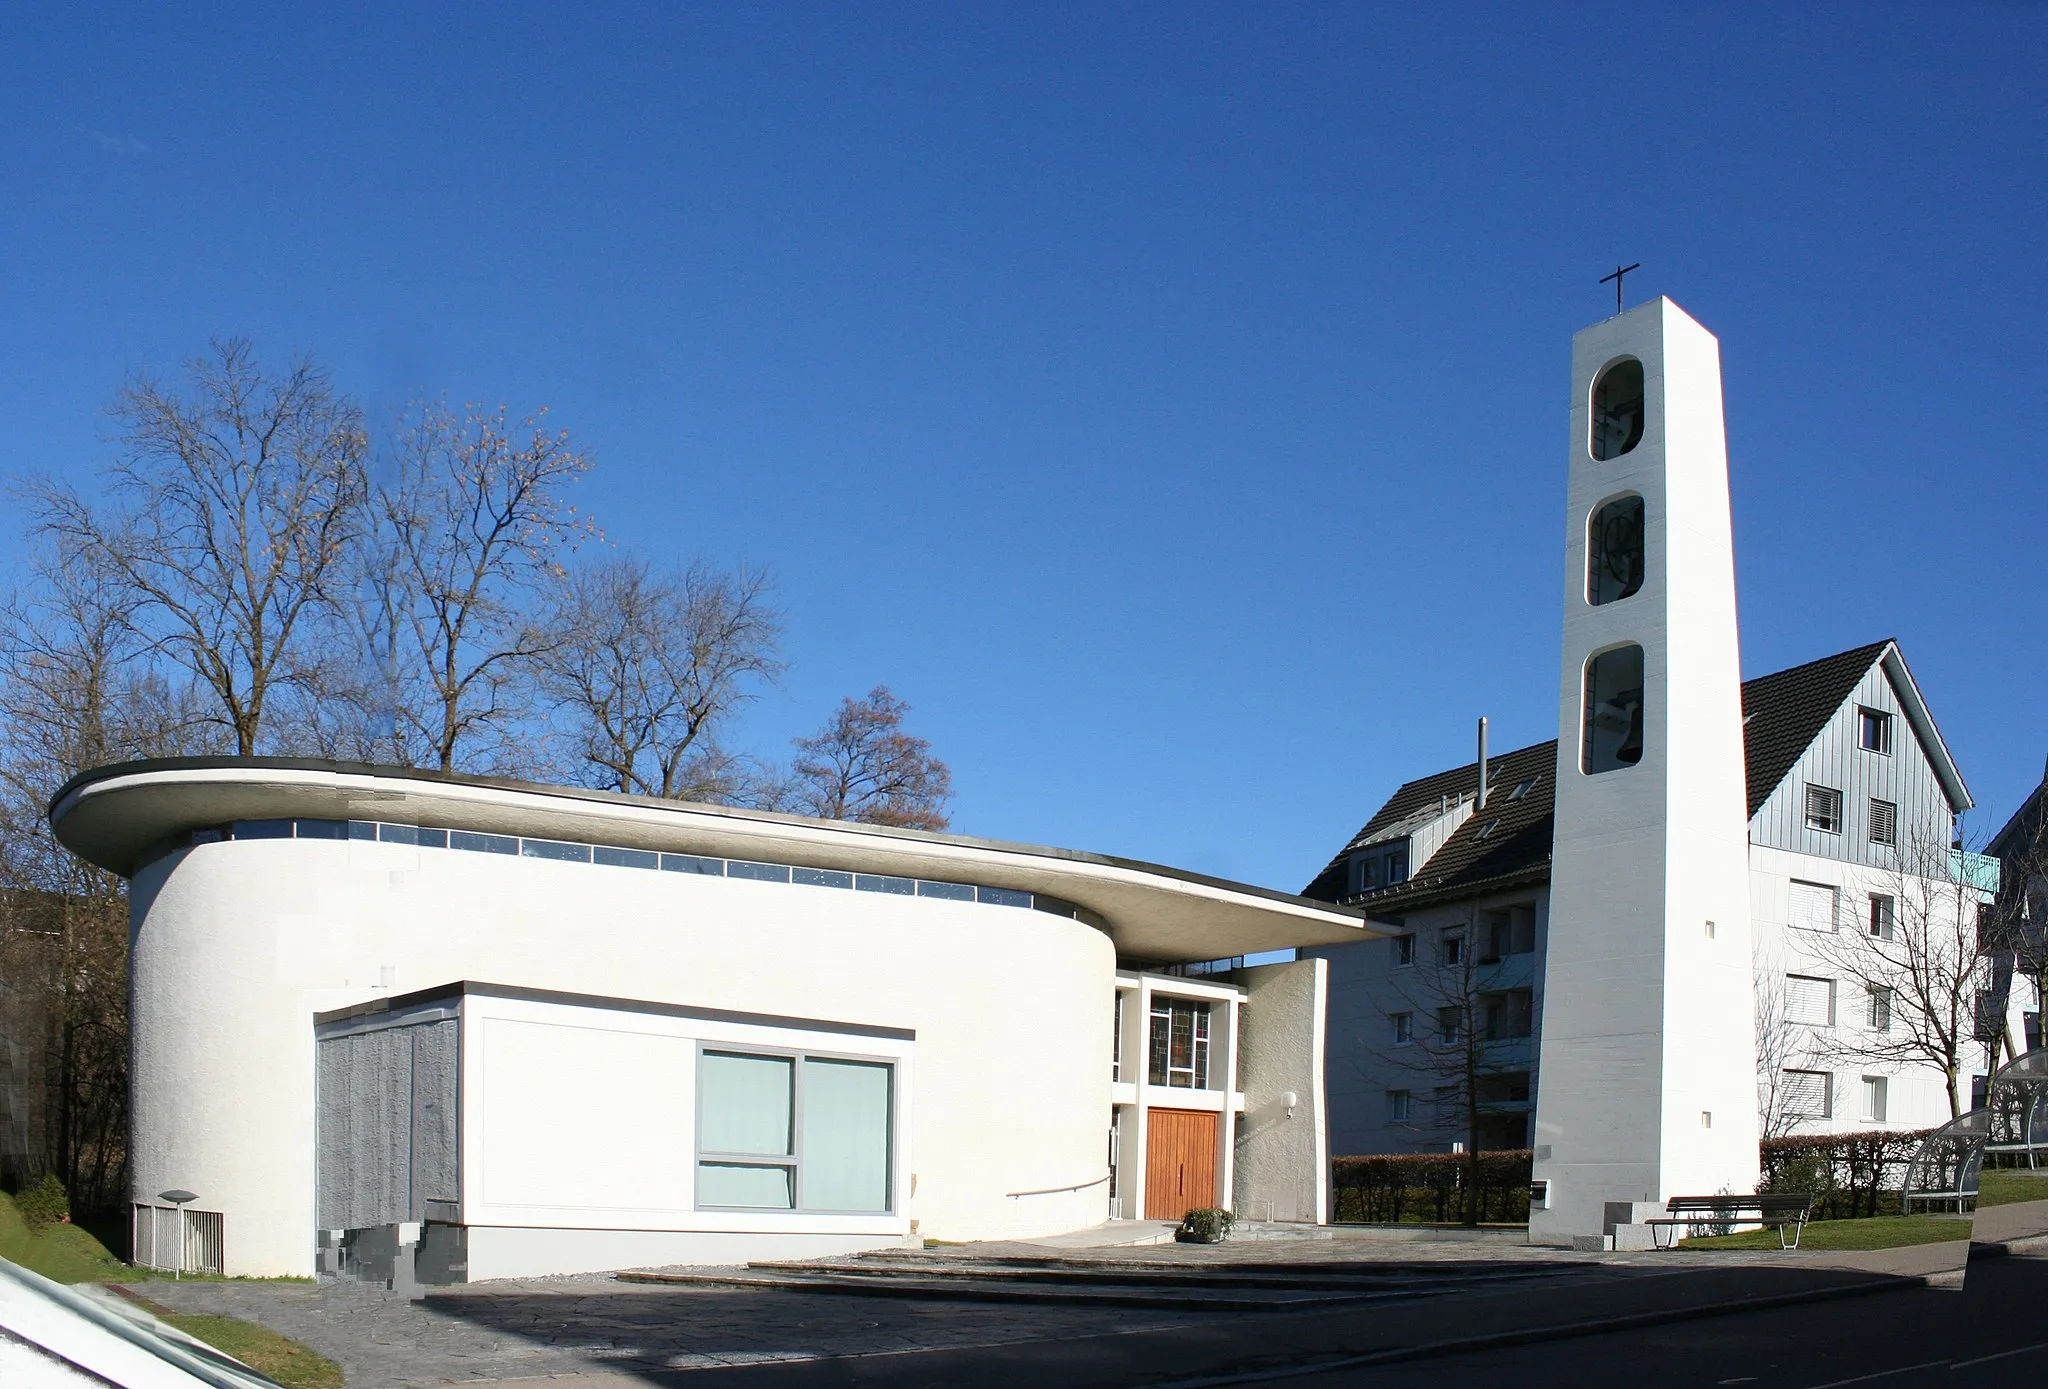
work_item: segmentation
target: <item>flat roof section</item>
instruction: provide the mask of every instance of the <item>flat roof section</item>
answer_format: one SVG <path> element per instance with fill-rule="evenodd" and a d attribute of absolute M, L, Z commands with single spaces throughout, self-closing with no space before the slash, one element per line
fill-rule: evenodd
<path fill-rule="evenodd" d="M 59 842 L 99 866 L 129 876 L 152 846 L 172 837 L 237 821 L 298 818 L 359 819 L 927 879 L 964 881 L 1061 897 L 1102 919 L 1121 957 L 1164 963 L 1198 962 L 1309 945 L 1334 945 L 1378 936 L 1359 911 L 1167 867 L 1078 851 L 451 773 L 312 759 L 190 758 L 129 762 L 81 773 L 53 796 L 48 815 Z"/>

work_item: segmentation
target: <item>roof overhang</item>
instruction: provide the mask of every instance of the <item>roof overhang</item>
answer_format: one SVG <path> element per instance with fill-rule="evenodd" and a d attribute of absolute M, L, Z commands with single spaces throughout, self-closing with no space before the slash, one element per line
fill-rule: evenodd
<path fill-rule="evenodd" d="M 297 818 L 374 820 L 872 873 L 968 882 L 1043 894 L 1075 903 L 1107 929 L 1121 958 L 1160 963 L 1207 961 L 1295 947 L 1340 944 L 1376 936 L 1359 911 L 1157 865 L 1069 850 L 489 778 L 321 760 L 257 758 L 195 758 L 132 762 L 89 771 L 70 781 L 52 800 L 48 815 L 59 842 L 99 866 L 129 876 L 152 848 L 170 838 L 239 820 Z"/>

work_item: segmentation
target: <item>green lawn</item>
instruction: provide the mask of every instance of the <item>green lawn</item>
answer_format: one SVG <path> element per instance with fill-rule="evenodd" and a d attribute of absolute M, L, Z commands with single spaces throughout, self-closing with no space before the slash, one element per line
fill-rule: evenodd
<path fill-rule="evenodd" d="M 1985 1169 L 1980 1174 L 1979 1206 L 1993 1206 L 2028 1201 L 2048 1199 L 2048 1170 L 2008 1169 Z"/>
<path fill-rule="evenodd" d="M 200 1314 L 179 1314 L 131 1292 L 132 1299 L 170 1325 L 236 1359 L 292 1389 L 342 1389 L 345 1377 L 339 1366 L 310 1349 L 263 1326 L 230 1317 Z"/>
<path fill-rule="evenodd" d="M 59 1282 L 132 1282 L 154 1277 L 168 1279 L 170 1275 L 132 1268 L 114 1257 L 93 1235 L 75 1224 L 57 1223 L 31 1234 L 10 1197 L 0 1193 L 0 1257 Z M 137 1298 L 147 1309 L 179 1329 L 266 1374 L 292 1389 L 341 1389 L 344 1379 L 339 1367 L 304 1346 L 259 1325 L 227 1317 L 175 1314 L 142 1298 Z"/>
<path fill-rule="evenodd" d="M 113 1280 L 128 1277 L 133 1272 L 84 1229 L 67 1223 L 52 1224 L 36 1234 L 30 1233 L 10 1197 L 0 1193 L 0 1257 L 61 1283 Z"/>
<path fill-rule="evenodd" d="M 1906 1217 L 1893 1216 L 1809 1223 L 1800 1241 L 1800 1248 L 1821 1251 L 1876 1250 L 1970 1238 L 1972 1223 L 1967 1217 L 1917 1215 Z M 1744 1231 L 1733 1235 L 1684 1239 L 1681 1246 L 1688 1249 L 1778 1249 L 1780 1240 L 1774 1229 Z"/>

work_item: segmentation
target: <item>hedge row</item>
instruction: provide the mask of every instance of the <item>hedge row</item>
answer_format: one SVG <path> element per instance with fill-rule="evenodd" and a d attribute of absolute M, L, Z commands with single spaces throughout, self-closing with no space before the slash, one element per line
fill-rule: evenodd
<path fill-rule="evenodd" d="M 1521 1223 L 1528 1219 L 1528 1189 L 1533 1153 L 1526 1149 L 1475 1154 L 1397 1154 L 1344 1157 L 1333 1159 L 1334 1219 L 1362 1223 L 1400 1223 L 1404 1221 L 1456 1222 L 1470 1218 L 1483 1223 Z M 1465 1172 L 1472 1168 L 1472 1197 L 1476 1210 L 1468 1217 L 1465 1209 Z"/>
<path fill-rule="evenodd" d="M 1873 1131 L 1765 1139 L 1760 1146 L 1763 1190 L 1806 1193 L 1814 1197 L 1813 1219 L 1840 1219 L 1899 1213 L 1899 1194 L 1908 1164 L 1930 1130 L 1900 1131 Z"/>
<path fill-rule="evenodd" d="M 1475 1219 L 1483 1223 L 1527 1221 L 1533 1154 L 1528 1148 L 1473 1155 L 1439 1153 L 1348 1156 L 1332 1159 L 1334 1219 L 1359 1223 L 1450 1222 Z M 1808 1193 L 1814 1198 L 1813 1219 L 1841 1219 L 1897 1212 L 1906 1166 L 1928 1131 L 1890 1130 L 1766 1139 L 1760 1145 L 1761 1190 Z M 1468 1166 L 1476 1211 L 1468 1215 L 1464 1208 Z"/>

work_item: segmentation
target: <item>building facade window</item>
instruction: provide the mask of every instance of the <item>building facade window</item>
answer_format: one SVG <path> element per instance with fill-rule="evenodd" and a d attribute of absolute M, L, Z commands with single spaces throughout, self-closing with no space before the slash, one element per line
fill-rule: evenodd
<path fill-rule="evenodd" d="M 1880 986 L 1869 986 L 1867 990 L 1868 1009 L 1867 1018 L 1869 1028 L 1881 1034 L 1888 1034 L 1891 1027 L 1892 1001 L 1892 989 Z"/>
<path fill-rule="evenodd" d="M 1446 932 L 1440 939 L 1440 952 L 1442 963 L 1446 966 L 1458 966 L 1464 962 L 1466 941 L 1463 931 Z"/>
<path fill-rule="evenodd" d="M 1866 707 L 1858 706 L 1858 735 L 1859 745 L 1862 749 L 1882 754 L 1890 754 L 1892 750 L 1891 717 L 1888 713 Z"/>
<path fill-rule="evenodd" d="M 1390 939 L 1394 967 L 1407 967 L 1414 965 L 1415 943 L 1415 936 L 1411 933 L 1393 935 Z"/>
<path fill-rule="evenodd" d="M 1645 429 L 1645 378 L 1642 363 L 1634 358 L 1622 358 L 1605 368 L 1596 380 L 1591 395 L 1589 452 L 1596 461 L 1608 461 L 1625 455 L 1640 443 Z"/>
<path fill-rule="evenodd" d="M 1392 1040 L 1395 1045 L 1404 1045 L 1413 1041 L 1413 1019 L 1411 1013 L 1403 1012 L 1389 1015 Z"/>
<path fill-rule="evenodd" d="M 1865 1076 L 1861 1078 L 1862 1106 L 1861 1118 L 1866 1122 L 1882 1123 L 1887 1119 L 1888 1083 L 1887 1078 L 1880 1076 Z"/>
<path fill-rule="evenodd" d="M 1896 819 L 1897 809 L 1895 803 L 1873 797 L 1869 802 L 1868 823 L 1868 838 L 1873 845 L 1891 846 L 1896 844 Z"/>
<path fill-rule="evenodd" d="M 1833 1027 L 1835 1020 L 1835 980 L 1825 978 L 1789 974 L 1785 977 L 1787 1021 L 1818 1027 Z"/>
<path fill-rule="evenodd" d="M 1207 1001 L 1177 998 L 1154 993 L 1151 1004 L 1149 1083 L 1158 1087 L 1209 1089 L 1211 1005 Z"/>
<path fill-rule="evenodd" d="M 1867 921 L 1867 933 L 1874 938 L 1889 940 L 1894 937 L 1896 926 L 1896 913 L 1895 900 L 1891 895 L 1874 893 L 1869 895 L 1869 909 Z"/>
<path fill-rule="evenodd" d="M 1789 897 L 1789 923 L 1793 928 L 1832 933 L 1837 927 L 1837 889 L 1833 886 L 1793 880 L 1790 884 Z"/>
<path fill-rule="evenodd" d="M 698 1207 L 886 1214 L 891 1208 L 891 1166 L 894 1068 L 890 1063 L 837 1057 L 706 1050 L 699 1057 L 697 1200 Z"/>
<path fill-rule="evenodd" d="M 1805 824 L 1808 829 L 1826 833 L 1839 833 L 1841 829 L 1842 809 L 1842 793 L 1837 789 L 1814 785 L 1808 785 L 1805 794 Z"/>
<path fill-rule="evenodd" d="M 1123 1031 L 1124 992 L 1115 991 L 1112 1015 L 1112 1080 L 1118 1082 L 1123 1081 L 1122 1035 Z"/>
<path fill-rule="evenodd" d="M 1534 952 L 1535 912 L 1533 906 L 1517 904 L 1504 909 L 1490 909 L 1481 912 L 1479 921 L 1481 954 L 1480 963 L 1495 964 L 1507 956 Z"/>
<path fill-rule="evenodd" d="M 1412 1092 L 1404 1089 L 1386 1091 L 1385 1098 L 1387 1120 L 1392 1123 L 1406 1123 L 1410 1121 L 1412 1105 Z"/>
<path fill-rule="evenodd" d="M 1584 675 L 1581 768 L 1587 775 L 1598 775 L 1638 764 L 1644 752 L 1645 709 L 1644 704 L 1644 655 L 1642 647 L 1632 644 L 1599 653 L 1587 661 Z"/>
<path fill-rule="evenodd" d="M 1533 1032 L 1533 995 L 1531 990 L 1519 989 L 1482 994 L 1481 1001 L 1487 1042 L 1529 1038 Z"/>
<path fill-rule="evenodd" d="M 1787 1116 L 1799 1119 L 1825 1119 L 1831 1117 L 1831 1076 L 1828 1072 L 1786 1069 L 1782 1074 L 1784 1110 Z"/>
<path fill-rule="evenodd" d="M 1632 495 L 1608 501 L 1593 512 L 1588 521 L 1586 598 L 1590 606 L 1598 606 L 1632 597 L 1643 585 L 1645 565 L 1645 517 L 1643 497 Z"/>
<path fill-rule="evenodd" d="M 1446 1045 L 1456 1045 L 1461 1041 L 1463 1033 L 1462 1024 L 1462 1009 L 1456 1006 L 1445 1006 L 1437 1009 L 1437 1021 L 1440 1041 Z"/>

